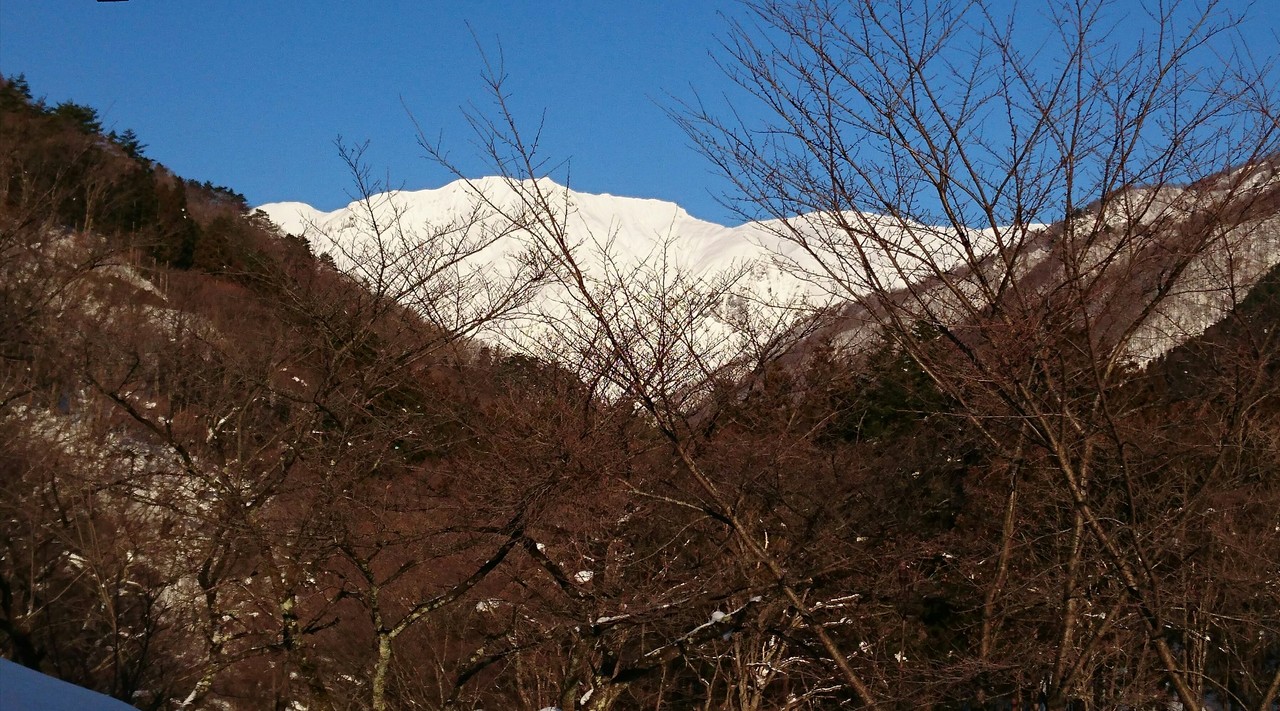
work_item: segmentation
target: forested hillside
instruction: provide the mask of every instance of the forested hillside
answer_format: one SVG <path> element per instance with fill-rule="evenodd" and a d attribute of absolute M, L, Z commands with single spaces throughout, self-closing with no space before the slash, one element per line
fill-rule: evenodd
<path fill-rule="evenodd" d="M 786 161 L 765 150 L 718 154 L 768 214 L 767 230 L 807 251 L 840 302 L 786 319 L 735 290 L 743 273 L 691 274 L 664 251 L 635 263 L 610 258 L 607 238 L 587 270 L 561 190 L 532 173 L 542 163 L 505 110 L 501 77 L 490 78 L 501 119 L 474 122 L 515 203 L 476 202 L 473 212 L 431 225 L 387 220 L 359 147 L 341 149 L 354 177 L 359 244 L 331 259 L 318 243 L 282 231 L 231 189 L 181 178 L 145 155 L 144 137 L 104 132 L 92 107 L 38 100 L 20 77 L 0 82 L 0 656 L 146 709 L 916 709 L 1274 708 L 1280 689 L 1280 385 L 1278 369 L 1276 124 L 1249 124 L 1230 146 L 1165 142 L 1141 159 L 1103 129 L 1075 158 L 1105 166 L 1062 193 L 1030 191 L 1067 170 L 1028 150 L 985 204 L 986 176 L 963 182 L 961 141 L 925 144 L 889 130 L 889 143 L 919 161 L 877 196 L 888 205 L 933 178 L 942 207 L 856 212 L 869 203 L 845 162 Z M 863 66 L 848 59 L 885 60 L 852 36 L 818 32 L 849 18 L 793 15 L 767 4 L 756 9 L 779 32 L 831 42 L 786 46 L 794 66 Z M 789 123 L 819 156 L 851 155 L 817 112 Z M 760 91 L 819 96 L 768 73 L 784 70 L 738 47 Z M 687 127 L 710 153 L 751 139 L 696 115 Z M 469 268 L 470 258 L 509 234 L 525 240 L 503 270 Z M 541 319 L 536 346 L 518 351 L 490 334 Z M 1164 116 L 1150 107 L 1114 112 L 1117 136 Z M 533 308 L 533 293 L 549 284 L 560 290 L 556 309 Z M 1073 108 L 1089 120 L 1129 106 L 1080 103 Z M 981 231 L 951 204 L 980 203 Z M 778 100 L 782 123 L 811 105 Z M 905 56 L 911 85 L 932 76 Z M 840 79 L 795 73 L 832 91 Z M 1164 81 L 1161 66 L 1125 81 Z M 1055 143 L 1058 122 L 1031 135 Z M 879 117 L 890 124 L 904 116 L 896 103 Z"/>

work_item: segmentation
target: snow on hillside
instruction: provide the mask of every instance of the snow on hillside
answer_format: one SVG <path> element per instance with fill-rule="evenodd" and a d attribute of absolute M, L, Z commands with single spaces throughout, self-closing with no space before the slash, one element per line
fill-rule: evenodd
<path fill-rule="evenodd" d="M 760 309 L 777 312 L 756 316 L 778 320 L 788 319 L 794 305 L 824 303 L 830 297 L 819 284 L 790 274 L 775 263 L 767 231 L 756 225 L 728 227 L 695 218 L 678 205 L 664 201 L 575 192 L 544 179 L 536 185 L 562 220 L 581 266 L 600 288 L 610 280 L 636 281 L 653 277 L 659 272 L 710 282 L 730 274 L 738 276 L 732 291 L 740 308 L 748 301 Z M 274 203 L 259 207 L 284 231 L 305 236 L 317 252 L 329 252 L 340 267 L 371 279 L 367 265 L 383 258 L 372 235 L 383 230 L 383 244 L 456 244 L 467 239 L 483 248 L 465 262 L 464 273 L 510 278 L 532 241 L 528 230 L 508 230 L 511 218 L 521 216 L 519 190 L 530 190 L 532 183 L 513 184 L 497 177 L 456 182 L 434 189 L 385 193 L 331 212 L 322 212 L 300 202 Z M 573 307 L 573 298 L 560 288 L 542 287 L 526 311 L 562 316 Z M 522 319 L 499 335 L 508 346 L 531 349 L 544 339 L 535 319 Z M 700 324 L 704 331 L 725 336 L 727 312 Z"/>
<path fill-rule="evenodd" d="M 717 314 L 704 315 L 695 329 L 723 363 L 742 347 L 732 333 L 745 317 L 779 326 L 805 308 L 837 302 L 875 283 L 886 290 L 924 283 L 944 270 L 994 252 L 997 239 L 993 230 L 974 230 L 959 236 L 951 228 L 901 224 L 877 215 L 848 213 L 843 228 L 826 217 L 806 216 L 789 220 L 726 226 L 695 218 L 673 202 L 577 192 L 548 181 L 514 183 L 499 177 L 454 182 L 437 189 L 388 192 L 328 213 L 299 202 L 271 203 L 259 208 L 286 232 L 307 236 L 316 251 L 331 254 L 339 266 L 368 281 L 393 272 L 424 244 L 440 247 L 463 244 L 484 247 L 445 273 L 451 284 L 464 284 L 476 274 L 499 279 L 512 277 L 535 240 L 511 223 L 530 216 L 520 211 L 521 194 L 539 193 L 558 217 L 588 279 L 605 291 L 609 282 L 664 281 L 663 272 L 712 283 L 720 274 L 737 278 Z M 1186 286 L 1155 311 L 1130 344 L 1132 358 L 1141 363 L 1197 333 L 1228 311 L 1263 271 L 1280 258 L 1279 227 L 1266 218 L 1233 230 L 1222 249 L 1212 250 L 1189 266 Z M 521 317 L 481 334 L 515 348 L 534 352 L 550 343 L 536 313 L 556 320 L 578 307 L 572 295 L 553 286 L 539 289 Z M 1094 221 L 1142 224 L 1156 220 L 1183 219 L 1196 195 L 1169 187 L 1157 195 L 1137 188 L 1117 201 L 1107 213 L 1080 217 L 1078 228 L 1087 229 Z M 1050 254 L 1046 249 L 1029 249 L 1015 268 L 1020 278 Z M 1247 187 L 1256 193 L 1276 180 L 1277 171 L 1254 170 Z M 855 256 L 867 233 L 876 234 L 867 256 L 874 272 L 868 276 Z M 798 242 L 805 240 L 836 270 L 837 283 Z M 430 314 L 448 327 L 451 316 L 459 324 L 474 313 Z M 1018 228 L 1023 239 L 1045 226 L 1029 225 Z M 1017 241 L 1009 227 L 1000 238 Z"/>
<path fill-rule="evenodd" d="M 699 273 L 708 273 L 738 260 L 769 259 L 767 250 L 745 238 L 753 231 L 751 227 L 727 227 L 694 218 L 676 204 L 657 200 L 584 193 L 569 190 L 543 179 L 539 186 L 554 199 L 554 209 L 569 204 L 572 212 L 566 228 L 576 241 L 609 240 L 614 256 L 633 262 L 657 254 L 665 237 L 676 238 L 675 250 L 683 265 Z M 405 226 L 442 226 L 471 214 L 481 193 L 503 207 L 514 207 L 517 198 L 511 186 L 500 178 L 485 178 L 472 181 L 456 181 L 440 188 L 411 191 L 394 191 L 372 197 L 373 208 L 386 225 L 396 213 Z M 353 236 L 351 231 L 367 226 L 366 205 L 359 201 L 331 212 L 324 212 L 300 202 L 269 203 L 259 208 L 286 232 L 307 236 L 317 250 L 332 251 L 335 244 Z"/>
<path fill-rule="evenodd" d="M 558 217 L 587 277 L 607 302 L 611 297 L 609 284 L 623 283 L 649 297 L 664 289 L 732 283 L 710 312 L 679 313 L 691 328 L 662 334 L 663 325 L 628 307 L 614 312 L 640 356 L 671 363 L 673 347 L 690 371 L 675 378 L 705 382 L 706 369 L 748 364 L 752 357 L 774 347 L 769 334 L 799 333 L 793 326 L 814 313 L 815 308 L 848 301 L 850 290 L 864 294 L 869 288 L 896 289 L 928 279 L 995 248 L 992 231 L 971 230 L 960 236 L 951 228 L 901 223 L 890 217 L 847 212 L 838 226 L 830 216 L 811 215 L 728 227 L 696 218 L 676 204 L 663 201 L 577 192 L 541 178 L 537 183 L 486 178 L 454 182 L 436 189 L 382 193 L 327 213 L 297 202 L 267 204 L 259 208 L 285 232 L 305 236 L 316 251 L 331 254 L 337 265 L 370 284 L 411 261 L 396 251 L 423 251 L 421 245 L 484 245 L 441 284 L 467 284 L 475 275 L 500 280 L 512 278 L 534 241 L 527 230 L 510 230 L 511 223 L 528 217 L 519 207 L 535 192 Z M 565 360 L 566 332 L 573 331 L 571 314 L 583 307 L 569 291 L 553 284 L 539 288 L 529 305 L 513 317 L 479 331 L 481 339 L 532 355 Z M 434 321 L 455 330 L 488 307 L 485 293 L 453 300 L 452 311 L 428 314 Z M 873 337 L 876 330 L 853 325 L 833 337 L 854 347 Z M 570 337 L 588 345 L 598 339 L 580 328 Z M 856 254 L 865 247 L 873 273 L 868 275 Z M 806 250 L 806 246 L 836 268 L 830 273 Z M 673 310 L 668 303 L 663 313 L 668 320 Z"/>
<path fill-rule="evenodd" d="M 693 217 L 678 205 L 664 201 L 577 192 L 542 179 L 535 185 L 560 217 L 588 276 L 603 281 L 607 271 L 634 275 L 651 273 L 666 261 L 667 268 L 708 282 L 729 273 L 738 276 L 733 292 L 739 304 L 751 303 L 760 319 L 786 319 L 796 306 L 816 306 L 847 295 L 846 288 L 864 279 L 858 277 L 838 287 L 799 245 L 778 236 L 788 230 L 781 221 L 724 226 Z M 533 183 L 512 183 L 498 177 L 454 182 L 437 189 L 387 192 L 327 213 L 300 202 L 271 203 L 260 207 L 283 231 L 307 237 L 316 251 L 330 253 L 340 267 L 360 274 L 385 258 L 385 244 L 450 244 L 468 233 L 475 242 L 488 245 L 466 262 L 471 272 L 509 277 L 521 251 L 529 247 L 528 232 L 503 233 L 510 220 L 494 214 L 496 208 L 508 218 L 519 214 L 519 191 L 529 191 Z M 899 235 L 907 252 L 948 253 L 933 247 L 948 240 L 946 230 L 922 227 L 904 231 L 885 224 L 876 231 Z M 544 289 L 535 300 L 534 310 L 563 312 L 570 300 L 557 289 Z M 880 282 L 905 287 L 905 280 L 885 258 L 878 266 Z M 818 220 L 801 218 L 793 225 L 804 232 L 833 232 Z M 854 221 L 876 224 L 876 217 L 863 215 Z M 896 251 L 896 269 L 903 269 L 903 252 Z M 371 236 L 383 232 L 382 244 Z"/>

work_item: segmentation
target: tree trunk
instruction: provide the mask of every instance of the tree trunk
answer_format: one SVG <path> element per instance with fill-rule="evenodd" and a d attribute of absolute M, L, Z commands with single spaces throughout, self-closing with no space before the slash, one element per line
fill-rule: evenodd
<path fill-rule="evenodd" d="M 371 710 L 376 711 L 386 711 L 387 707 L 386 700 L 386 694 L 387 680 L 393 652 L 393 640 L 387 630 L 378 630 L 378 637 L 377 656 L 372 677 L 372 689 Z"/>

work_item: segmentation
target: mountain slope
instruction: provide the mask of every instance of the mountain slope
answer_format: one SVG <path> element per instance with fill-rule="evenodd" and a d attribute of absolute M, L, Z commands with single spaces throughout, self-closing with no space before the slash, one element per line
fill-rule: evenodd
<path fill-rule="evenodd" d="M 1266 269 L 1280 259 L 1280 219 L 1265 207 L 1275 200 L 1275 167 L 1267 163 L 1224 174 L 1201 185 L 1153 191 L 1135 188 L 1055 225 L 1026 225 L 996 230 L 961 230 L 899 222 L 887 217 L 847 212 L 843 218 L 815 215 L 728 227 L 701 220 L 671 202 L 578 192 L 543 179 L 534 184 L 495 178 L 457 181 L 436 189 L 380 193 L 328 213 L 299 202 L 270 203 L 260 207 L 284 232 L 305 236 L 317 253 L 328 252 L 344 270 L 374 259 L 370 251 L 380 232 L 392 232 L 404 245 L 426 244 L 459 230 L 471 234 L 482 247 L 464 260 L 470 272 L 511 276 L 510 268 L 530 246 L 531 231 L 514 228 L 528 216 L 520 200 L 535 192 L 548 198 L 548 208 L 562 225 L 587 275 L 602 282 L 626 277 L 630 269 L 675 271 L 709 282 L 728 274 L 739 303 L 752 302 L 778 324 L 798 312 L 854 301 L 867 291 L 929 293 L 944 321 L 955 308 L 940 285 L 953 277 L 966 285 L 1005 269 L 1009 277 L 1033 293 L 1062 270 L 1054 246 L 1065 232 L 1115 231 L 1115 240 L 1100 239 L 1094 255 L 1084 259 L 1099 276 L 1098 313 L 1125 322 L 1140 317 L 1128 356 L 1136 362 L 1147 362 L 1222 318 Z M 1140 314 L 1144 294 L 1160 284 L 1180 248 L 1172 244 L 1129 259 L 1120 269 L 1109 244 L 1129 243 L 1125 234 L 1145 230 L 1174 235 L 1198 219 L 1198 207 L 1228 186 L 1240 195 L 1230 202 L 1249 214 L 1181 270 L 1175 289 L 1152 313 Z M 844 343 L 865 343 L 870 336 L 867 308 L 850 307 L 835 329 Z M 563 290 L 541 288 L 527 309 L 562 318 L 569 307 Z M 1016 231 L 1017 256 L 1007 265 L 997 257 Z M 541 332 L 533 320 L 520 321 L 516 333 Z M 861 248 L 866 250 L 872 273 L 851 256 Z M 839 264 L 847 270 L 833 275 L 822 265 Z M 861 236 L 863 230 L 876 232 L 874 240 Z M 976 255 L 960 247 L 971 243 Z"/>
<path fill-rule="evenodd" d="M 995 236 L 911 225 L 898 231 L 888 216 L 832 215 L 829 233 L 815 217 L 760 225 L 760 239 L 789 229 L 850 247 L 870 236 L 884 274 L 846 273 L 844 317 L 740 379 L 693 368 L 733 350 L 682 326 L 715 327 L 706 302 L 681 303 L 685 282 L 624 264 L 667 252 L 692 273 L 758 247 L 734 228 L 700 225 L 671 206 L 550 189 L 572 207 L 567 223 L 615 341 L 578 322 L 537 352 L 596 364 L 596 373 L 474 345 L 437 317 L 474 315 L 487 296 L 460 276 L 508 269 L 536 236 L 504 224 L 502 193 L 477 214 L 463 191 L 415 201 L 371 196 L 371 211 L 347 210 L 316 243 L 359 277 L 345 276 L 230 198 L 147 165 L 124 171 L 115 147 L 78 177 L 50 147 L 101 143 L 96 136 L 34 109 L 26 121 L 0 115 L 0 155 L 28 156 L 67 200 L 16 189 L 0 205 L 0 655 L 147 708 L 693 708 L 830 708 L 850 702 L 831 665 L 845 658 L 876 681 L 893 707 L 1002 708 L 1042 696 L 1057 660 L 1072 656 L 1087 684 L 1065 690 L 1063 707 L 1151 707 L 1169 698 L 1166 663 L 1142 663 L 1156 639 L 1178 646 L 1176 666 L 1262 709 L 1280 657 L 1277 514 L 1280 507 L 1280 400 L 1273 278 L 1211 333 L 1149 368 L 1111 367 L 1116 325 L 1144 324 L 1140 298 L 1171 283 L 1182 290 L 1156 302 L 1195 316 L 1192 299 L 1235 299 L 1273 250 L 1276 195 L 1266 174 L 1238 174 L 1238 200 L 1217 201 L 1172 188 L 1135 218 L 1116 197 L 1049 229 L 1017 228 L 1018 258 L 988 248 Z M 79 198 L 96 179 L 107 195 L 155 197 L 135 210 L 89 210 Z M 581 305 L 551 286 L 528 309 Z M 1005 275 L 997 300 L 956 302 Z M 826 346 L 821 336 L 870 344 L 864 355 Z M 14 130 L 27 123 L 63 140 L 43 145 Z M 857 288 L 873 275 L 888 285 L 873 299 Z M 898 332 L 877 328 L 896 307 Z M 450 254 L 476 263 L 453 271 Z M 690 396 L 686 376 L 708 383 Z M 1146 570 L 1136 586 L 1118 574 Z M 297 216 L 330 217 L 294 204 Z M 1081 231 L 1094 242 L 1068 250 Z"/>
<path fill-rule="evenodd" d="M 848 213 L 846 222 L 872 224 L 879 235 L 899 246 L 871 260 L 872 275 L 843 281 L 823 269 L 817 255 L 830 256 L 830 235 L 846 228 L 821 215 L 725 226 L 694 218 L 676 203 L 578 192 L 545 179 L 518 182 L 494 177 L 457 181 L 436 189 L 377 193 L 328 213 L 299 202 L 270 203 L 258 208 L 286 233 L 304 236 L 314 251 L 332 256 L 336 265 L 376 288 L 398 272 L 408 273 L 404 284 L 439 281 L 438 265 L 448 262 L 447 276 L 456 284 L 479 280 L 491 285 L 517 283 L 524 264 L 559 260 L 552 233 L 561 228 L 590 289 L 610 301 L 622 290 L 632 292 L 622 298 L 654 301 L 670 298 L 674 288 L 706 296 L 712 307 L 686 316 L 703 352 L 695 356 L 716 369 L 740 357 L 750 344 L 744 331 L 770 332 L 775 344 L 798 338 L 813 325 L 810 317 L 850 298 L 871 281 L 900 288 L 960 264 L 966 255 L 956 245 L 967 240 L 983 251 L 995 247 L 989 231 L 953 229 L 906 223 L 875 215 Z M 553 279 L 538 285 L 507 319 L 486 324 L 485 339 L 544 357 L 548 325 L 582 317 L 580 298 Z M 416 306 L 439 324 L 465 332 L 477 313 L 490 313 L 494 305 L 486 292 L 472 311 L 433 312 L 439 305 L 420 298 Z M 642 331 L 651 324 L 639 320 L 631 326 Z M 930 254 L 930 261 L 907 255 L 914 254 Z M 414 304 L 415 295 L 406 294 L 405 302 Z"/>
<path fill-rule="evenodd" d="M 626 267 L 667 257 L 677 269 L 702 277 L 750 265 L 756 285 L 752 288 L 774 291 L 774 300 L 819 297 L 820 288 L 789 276 L 774 266 L 773 256 L 783 248 L 756 224 L 728 227 L 695 218 L 678 205 L 664 201 L 577 192 L 543 179 L 536 188 L 550 197 L 583 264 L 595 274 L 602 273 L 604 253 Z M 508 220 L 495 212 L 495 206 L 510 217 L 521 213 L 517 191 L 529 190 L 531 183 L 510 183 L 498 177 L 469 181 L 459 180 L 437 189 L 385 192 L 328 213 L 299 202 L 271 203 L 258 207 L 286 232 L 305 236 L 317 252 L 330 252 L 340 266 L 349 268 L 363 245 L 369 244 L 378 228 L 409 231 L 423 238 L 450 227 L 464 226 L 473 233 L 502 233 L 498 241 L 475 255 L 474 261 L 491 266 L 513 258 L 527 243 L 529 233 L 517 230 L 507 235 Z"/>

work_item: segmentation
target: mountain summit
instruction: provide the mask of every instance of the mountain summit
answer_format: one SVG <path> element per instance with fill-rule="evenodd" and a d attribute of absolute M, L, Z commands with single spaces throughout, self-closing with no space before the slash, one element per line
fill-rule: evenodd
<path fill-rule="evenodd" d="M 675 271 L 694 279 L 711 280 L 727 275 L 736 283 L 731 291 L 782 318 L 796 309 L 851 304 L 827 313 L 844 314 L 835 329 L 845 343 L 867 341 L 866 310 L 854 304 L 862 287 L 932 293 L 945 302 L 943 283 L 951 279 L 973 284 L 1000 270 L 1028 290 L 1060 268 L 1054 246 L 1067 232 L 1145 230 L 1174 234 L 1195 217 L 1197 205 L 1230 186 L 1241 195 L 1232 199 L 1257 213 L 1182 268 L 1182 283 L 1159 308 L 1141 317 L 1129 357 L 1143 363 L 1202 331 L 1225 315 L 1280 255 L 1275 218 L 1255 205 L 1275 190 L 1275 169 L 1268 162 L 1238 169 L 1188 187 L 1131 188 L 1054 225 L 1032 224 L 983 230 L 925 225 L 864 213 L 827 214 L 726 226 L 695 218 L 674 202 L 579 192 L 544 178 L 535 183 L 494 177 L 455 181 L 437 189 L 377 193 L 328 213 L 301 202 L 269 203 L 258 208 L 285 232 L 305 237 L 317 253 L 328 252 L 340 268 L 353 271 L 384 255 L 388 238 L 407 251 L 463 237 L 477 248 L 462 261 L 472 272 L 500 273 L 529 248 L 529 239 L 541 223 L 525 207 L 532 195 L 545 202 L 538 207 L 562 227 L 588 277 L 603 279 L 606 272 L 642 268 Z M 1123 309 L 1137 283 L 1157 283 L 1174 246 L 1142 256 L 1109 279 L 1107 310 Z M 866 249 L 868 265 L 851 264 L 856 273 L 830 274 L 818 262 L 852 264 L 841 252 Z M 534 310 L 556 309 L 559 291 L 543 288 L 530 304 Z M 1095 258 L 1103 266 L 1117 258 L 1100 239 Z M 1018 259 L 1005 265 L 1001 256 L 1016 248 Z"/>
<path fill-rule="evenodd" d="M 760 242 L 761 230 L 754 224 L 730 227 L 695 218 L 677 204 L 660 200 L 578 192 L 545 178 L 538 181 L 539 190 L 553 199 L 552 209 L 568 211 L 567 230 L 580 242 L 608 243 L 613 256 L 628 259 L 644 259 L 658 252 L 666 240 L 673 240 L 680 262 L 697 273 L 709 273 L 739 260 L 771 261 L 771 252 Z M 523 184 L 494 176 L 472 180 L 457 180 L 439 188 L 408 191 L 400 190 L 377 194 L 327 213 L 302 202 L 267 203 L 258 207 L 286 232 L 307 237 L 318 251 L 333 248 L 335 240 L 353 236 L 350 231 L 373 216 L 384 225 L 395 223 L 427 231 L 440 228 L 472 215 L 478 204 L 488 200 L 505 209 L 514 209 L 517 201 L 516 186 L 530 187 L 527 180 Z"/>

